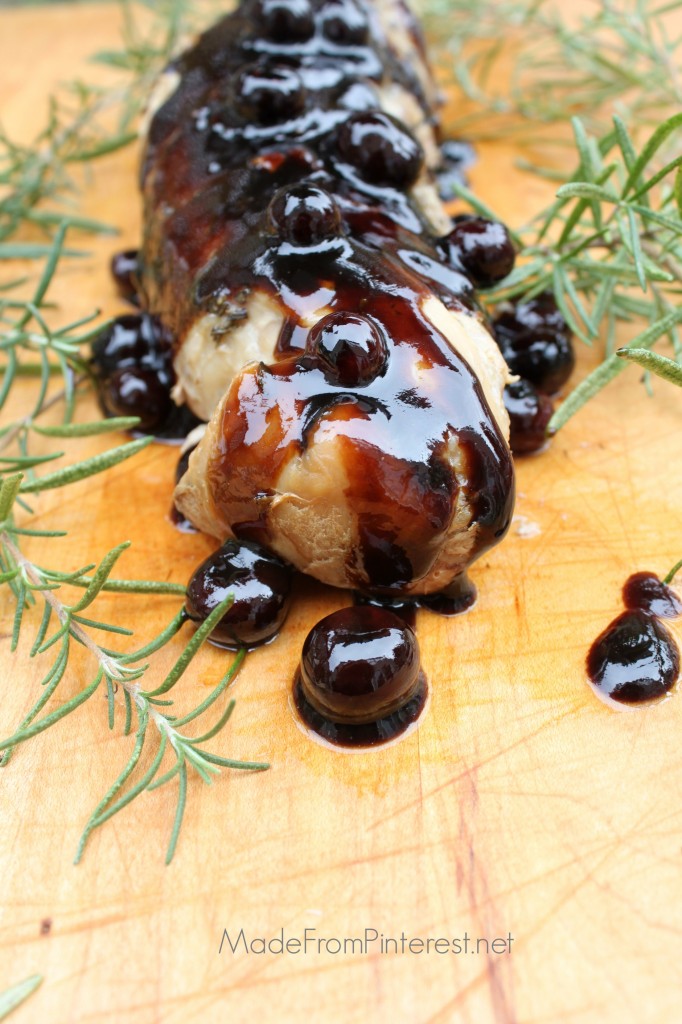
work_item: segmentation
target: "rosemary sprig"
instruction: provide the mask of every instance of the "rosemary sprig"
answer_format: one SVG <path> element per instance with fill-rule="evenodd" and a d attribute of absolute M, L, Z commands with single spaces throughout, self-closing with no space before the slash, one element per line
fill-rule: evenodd
<path fill-rule="evenodd" d="M 31 296 L 24 299 L 25 278 L 0 284 L 0 412 L 22 376 L 35 383 L 30 409 L 23 417 L 0 427 L 0 585 L 11 589 L 15 607 L 11 638 L 12 652 L 29 636 L 31 658 L 49 658 L 36 701 L 18 725 L 0 744 L 0 763 L 7 765 L 15 749 L 77 710 L 99 691 L 106 692 L 109 728 L 113 729 L 120 711 L 124 735 L 136 734 L 131 758 L 87 821 L 76 856 L 78 862 L 92 833 L 140 795 L 178 779 L 178 801 L 166 859 L 173 858 L 184 813 L 190 772 L 209 784 L 220 768 L 260 771 L 268 764 L 221 757 L 206 746 L 227 724 L 235 704 L 231 701 L 214 724 L 192 737 L 185 728 L 205 714 L 229 687 L 245 657 L 241 650 L 211 693 L 186 715 L 173 714 L 174 701 L 164 697 L 186 673 L 214 625 L 229 606 L 230 597 L 194 632 L 163 681 L 156 680 L 147 659 L 174 640 L 187 618 L 181 610 L 155 638 L 132 652 L 108 646 L 97 637 L 130 637 L 132 631 L 104 620 L 94 610 L 102 593 L 185 595 L 179 583 L 114 578 L 111 574 L 128 544 L 119 544 L 100 561 L 71 571 L 36 563 L 23 549 L 35 536 L 57 541 L 64 531 L 31 529 L 27 498 L 99 474 L 132 457 L 153 441 L 150 437 L 119 444 L 99 454 L 53 469 L 75 440 L 136 427 L 137 419 L 75 421 L 76 402 L 87 384 L 87 345 L 105 326 L 96 312 L 56 328 L 47 293 L 64 259 L 80 252 L 65 245 L 67 231 L 108 232 L 110 227 L 79 215 L 76 205 L 78 180 L 73 169 L 109 154 L 132 141 L 135 120 L 157 71 L 169 59 L 197 6 L 183 0 L 146 5 L 155 12 L 142 31 L 133 5 L 124 3 L 124 48 L 95 58 L 130 74 L 127 86 L 109 91 L 74 82 L 50 102 L 48 123 L 31 146 L 19 146 L 0 130 L 0 258 L 45 259 L 44 267 Z M 77 693 L 50 710 L 69 674 L 74 646 L 85 647 L 92 660 L 91 675 Z M 45 244 L 22 240 L 21 233 L 37 228 L 50 238 Z M 138 765 L 152 743 L 156 743 L 150 766 L 141 774 Z M 45 412 L 61 406 L 62 423 L 44 422 Z M 34 455 L 36 437 L 59 447 Z M 50 386 L 56 373 L 62 386 L 55 394 Z M 26 614 L 33 607 L 42 615 Z"/>
<path fill-rule="evenodd" d="M 555 433 L 631 361 L 643 366 L 648 389 L 652 372 L 677 383 L 682 356 L 679 309 L 682 295 L 682 160 L 679 150 L 682 116 L 678 113 L 682 92 L 679 70 L 682 37 L 669 30 L 669 18 L 676 4 L 649 5 L 643 0 L 624 0 L 619 5 L 595 3 L 579 19 L 565 7 L 540 0 L 485 0 L 473 10 L 458 1 L 426 0 L 426 8 L 447 43 L 448 66 L 479 110 L 468 127 L 474 137 L 476 124 L 494 122 L 497 137 L 505 128 L 532 142 L 538 135 L 534 127 L 542 123 L 542 142 L 552 138 L 566 146 L 565 127 L 572 122 L 575 159 L 567 161 L 562 149 L 561 168 L 573 165 L 572 173 L 524 160 L 525 171 L 560 183 L 555 200 L 526 226 L 512 225 L 519 250 L 517 269 L 499 288 L 484 297 L 491 308 L 507 300 L 524 300 L 550 290 L 574 333 L 590 346 L 600 339 L 604 346 L 604 360 L 569 396 L 549 423 Z M 622 324 L 640 326 L 637 336 L 616 356 L 617 334 Z M 491 211 L 465 187 L 457 187 L 460 197 L 488 217 Z M 669 341 L 672 359 L 649 348 Z M 558 131 L 547 133 L 547 124 L 557 125 Z"/>
<path fill-rule="evenodd" d="M 619 0 L 618 4 L 592 0 L 579 14 L 568 4 L 558 4 L 548 0 L 482 0 L 474 5 L 465 0 L 420 0 L 433 39 L 446 42 L 441 47 L 442 62 L 476 108 L 454 122 L 453 128 L 474 138 L 496 138 L 509 133 L 521 141 L 564 143 L 563 129 L 571 115 L 582 116 L 591 132 L 607 131 L 614 112 L 643 130 L 656 126 L 664 115 L 682 105 L 682 38 L 670 23 L 679 4 L 646 0 Z"/>
<path fill-rule="evenodd" d="M 42 975 L 34 975 L 0 993 L 0 1021 L 4 1020 L 9 1014 L 26 1000 L 41 984 L 43 980 Z"/>
<path fill-rule="evenodd" d="M 123 694 L 125 720 L 123 734 L 130 735 L 134 715 L 137 720 L 135 746 L 129 762 L 92 814 L 86 826 L 75 859 L 79 862 L 90 834 L 144 792 L 179 777 L 178 804 L 166 860 L 169 864 L 175 852 L 186 800 L 188 769 L 192 769 L 207 784 L 220 767 L 257 771 L 266 769 L 268 764 L 220 757 L 202 746 L 222 729 L 232 713 L 235 701 L 231 701 L 216 724 L 198 737 L 188 736 L 180 729 L 205 713 L 232 682 L 246 655 L 242 649 L 210 695 L 189 713 L 179 717 L 169 712 L 174 702 L 158 699 L 178 684 L 208 636 L 230 605 L 233 597 L 228 596 L 197 629 L 160 685 L 145 690 L 142 683 L 150 668 L 145 660 L 178 633 L 187 617 L 180 611 L 156 638 L 136 651 L 122 652 L 106 647 L 93 638 L 93 631 L 129 635 L 132 631 L 83 616 L 104 588 L 119 557 L 129 545 L 123 544 L 111 550 L 102 560 L 92 576 L 88 576 L 91 565 L 70 574 L 44 568 L 30 561 L 13 542 L 10 528 L 0 532 L 2 583 L 13 583 L 19 588 L 11 650 L 16 649 L 29 599 L 42 599 L 43 613 L 31 648 L 31 658 L 49 651 L 57 651 L 42 681 L 42 694 L 12 735 L 0 741 L 6 766 L 15 748 L 52 726 L 84 704 L 104 685 L 108 695 L 109 729 L 115 728 L 117 691 Z M 96 663 L 90 683 L 51 713 L 40 715 L 66 676 L 73 641 L 86 648 Z M 145 749 L 150 725 L 160 738 L 151 767 L 124 793 L 123 786 L 133 774 Z M 70 604 L 60 596 L 62 589 L 73 586 L 85 586 L 85 592 Z M 161 777 L 157 775 L 167 751 L 172 751 L 176 761 Z M 144 581 L 142 593 L 164 592 L 166 585 Z M 54 632 L 49 631 L 54 620 Z"/>

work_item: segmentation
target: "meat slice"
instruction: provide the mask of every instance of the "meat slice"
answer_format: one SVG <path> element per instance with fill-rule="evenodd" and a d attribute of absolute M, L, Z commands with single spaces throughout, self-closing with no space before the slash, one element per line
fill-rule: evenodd
<path fill-rule="evenodd" d="M 509 373 L 475 300 L 474 285 L 489 285 L 511 269 L 514 253 L 503 227 L 472 217 L 452 223 L 436 196 L 432 173 L 438 162 L 435 92 L 413 17 L 402 2 L 247 0 L 184 53 L 167 73 L 164 101 L 151 120 L 143 170 L 146 227 L 142 256 L 145 303 L 175 336 L 176 398 L 210 423 L 176 491 L 176 505 L 200 528 L 215 535 L 257 540 L 302 570 L 330 584 L 367 590 L 424 593 L 441 590 L 507 531 L 513 504 L 513 474 L 502 394 Z"/>

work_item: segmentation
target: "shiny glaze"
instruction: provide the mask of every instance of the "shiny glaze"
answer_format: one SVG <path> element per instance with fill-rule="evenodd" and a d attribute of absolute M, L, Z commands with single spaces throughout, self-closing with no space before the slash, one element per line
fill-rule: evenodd
<path fill-rule="evenodd" d="M 180 510 L 173 503 L 170 510 L 170 520 L 179 532 L 190 534 L 200 532 Z M 175 473 L 175 483 L 177 484 L 187 470 L 190 456 L 196 445 L 194 445 L 183 452 L 178 461 Z"/>
<path fill-rule="evenodd" d="M 282 310 L 284 321 L 273 364 L 249 368 L 233 388 L 224 410 L 221 443 L 208 468 L 214 502 L 237 536 L 269 544 L 268 507 L 278 479 L 290 459 L 328 430 L 339 435 L 348 500 L 358 512 L 360 540 L 348 573 L 351 584 L 372 592 L 399 589 L 429 573 L 449 526 L 463 488 L 481 537 L 475 557 L 499 540 L 508 528 L 513 501 L 513 470 L 509 452 L 472 370 L 422 314 L 422 304 L 434 294 L 455 311 L 478 316 L 471 278 L 490 284 L 511 268 L 514 254 L 503 226 L 465 217 L 444 240 L 434 236 L 408 191 L 425 161 L 420 145 L 404 125 L 379 110 L 378 86 L 385 81 L 401 83 L 420 103 L 428 121 L 433 115 L 420 82 L 386 42 L 372 6 L 352 1 L 283 5 L 247 1 L 205 35 L 176 64 L 182 83 L 153 119 L 143 176 L 147 210 L 144 252 L 145 292 L 178 337 L 200 313 L 215 313 L 228 325 L 242 321 L 252 289 L 266 291 Z M 356 375 L 341 372 L 305 321 L 315 322 L 317 309 L 362 317 L 379 342 Z M 446 453 L 450 443 L 462 450 L 466 481 L 456 478 Z M 344 364 L 363 362 L 357 353 Z"/>
<path fill-rule="evenodd" d="M 620 614 L 592 644 L 587 659 L 587 675 L 598 696 L 612 706 L 641 706 L 658 702 L 668 696 L 680 674 L 680 652 L 674 637 L 659 617 L 673 618 L 682 614 L 682 603 L 677 595 L 653 574 L 644 572 L 635 574 L 628 579 L 623 589 L 623 597 L 627 610 Z"/>
<path fill-rule="evenodd" d="M 476 601 L 477 593 L 475 586 L 465 573 L 455 579 L 451 585 L 444 591 L 416 597 L 400 597 L 394 598 L 363 593 L 358 590 L 353 595 L 355 605 L 369 605 L 389 610 L 399 617 L 411 627 L 415 626 L 417 609 L 421 607 L 447 617 L 458 615 L 470 609 Z"/>
<path fill-rule="evenodd" d="M 231 593 L 235 600 L 208 638 L 214 644 L 231 649 L 258 646 L 272 639 L 280 630 L 289 611 L 293 572 L 283 561 L 256 545 L 230 540 L 212 554 L 195 570 L 188 585 L 185 609 L 189 618 L 198 622 L 205 620 L 213 609 Z"/>
<path fill-rule="evenodd" d="M 413 631 L 403 620 L 386 609 L 363 606 L 342 609 L 321 620 L 309 633 L 304 644 L 300 667 L 294 686 L 295 704 L 305 724 L 328 742 L 348 746 L 373 746 L 394 738 L 416 720 L 424 706 L 426 691 L 425 679 L 420 669 L 419 648 Z"/>

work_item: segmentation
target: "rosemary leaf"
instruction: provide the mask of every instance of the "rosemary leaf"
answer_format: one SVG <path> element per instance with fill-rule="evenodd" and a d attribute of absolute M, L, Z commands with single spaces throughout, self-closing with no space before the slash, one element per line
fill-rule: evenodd
<path fill-rule="evenodd" d="M 617 356 L 637 364 L 646 370 L 654 373 L 665 380 L 682 387 L 682 366 L 673 360 L 644 348 L 630 348 L 624 347 L 616 351 Z"/>
<path fill-rule="evenodd" d="M 104 453 L 91 457 L 64 469 L 48 474 L 34 481 L 22 484 L 21 493 L 33 493 L 65 486 L 79 481 L 102 472 L 132 457 L 152 443 L 153 438 L 146 437 L 125 444 Z"/>
<path fill-rule="evenodd" d="M 4 1020 L 9 1014 L 33 994 L 42 983 L 43 977 L 37 974 L 29 977 L 23 981 L 0 993 L 0 1020 Z"/>

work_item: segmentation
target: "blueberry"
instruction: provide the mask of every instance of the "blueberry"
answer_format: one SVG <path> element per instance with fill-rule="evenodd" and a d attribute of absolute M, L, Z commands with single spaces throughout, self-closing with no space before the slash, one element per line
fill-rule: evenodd
<path fill-rule="evenodd" d="M 321 319 L 310 331 L 306 344 L 306 353 L 315 356 L 321 364 L 326 377 L 333 383 L 349 388 L 366 385 L 384 372 L 388 358 L 387 344 L 380 328 L 367 317 L 349 312 L 335 312 Z"/>
<path fill-rule="evenodd" d="M 327 616 L 315 625 L 304 642 L 300 670 L 301 685 L 306 698 L 317 711 L 332 721 L 342 723 L 372 722 L 385 717 L 403 705 L 412 697 L 419 682 L 420 654 L 416 637 L 410 626 L 392 612 L 385 609 L 366 605 L 342 609 Z"/>
<path fill-rule="evenodd" d="M 338 135 L 338 148 L 342 158 L 354 166 L 365 180 L 373 184 L 391 186 L 404 189 L 410 187 L 418 176 L 424 161 L 424 154 L 421 146 L 408 129 L 397 120 L 381 112 L 361 112 L 351 116 L 341 125 Z"/>
<path fill-rule="evenodd" d="M 540 394 L 530 382 L 522 379 L 507 386 L 504 391 L 504 404 L 510 418 L 510 446 L 513 454 L 525 454 L 537 451 L 543 447 L 547 440 L 547 427 L 553 411 L 553 405 L 550 399 Z"/>
<path fill-rule="evenodd" d="M 314 34 L 314 22 L 312 9 L 309 0 L 261 0 L 257 16 L 263 27 L 264 36 L 276 42 L 287 43 L 305 42 Z"/>
<path fill-rule="evenodd" d="M 111 258 L 110 268 L 112 276 L 116 284 L 118 293 L 123 299 L 135 305 L 139 305 L 138 291 L 139 265 L 139 250 L 126 250 L 116 254 Z"/>
<path fill-rule="evenodd" d="M 137 416 L 140 420 L 140 429 L 144 431 L 152 431 L 163 424 L 172 408 L 172 402 L 168 389 L 153 369 L 132 366 L 116 370 L 106 377 L 101 384 L 99 393 L 101 404 L 107 416 Z"/>
<path fill-rule="evenodd" d="M 264 643 L 278 633 L 288 613 L 291 596 L 292 572 L 290 566 L 255 543 L 230 540 L 208 557 L 193 574 L 188 585 L 185 610 L 191 619 L 199 622 L 204 621 L 215 607 L 231 592 L 235 600 L 211 634 L 211 639 L 218 644 L 232 649 L 242 646 L 255 646 Z"/>
<path fill-rule="evenodd" d="M 322 12 L 322 29 L 325 36 L 331 41 L 342 46 L 356 46 L 363 45 L 367 42 L 369 34 L 369 25 L 366 15 L 353 0 L 331 0 L 324 5 Z"/>
<path fill-rule="evenodd" d="M 515 260 L 515 251 L 507 229 L 500 223 L 477 216 L 464 215 L 455 219 L 454 227 L 447 237 L 441 240 L 441 248 L 452 265 L 462 268 L 477 288 L 491 287 L 509 274 L 513 268 Z"/>
<path fill-rule="evenodd" d="M 301 78 L 294 69 L 286 65 L 274 65 L 268 66 L 250 65 L 238 72 L 234 87 L 236 107 L 246 119 L 253 120 L 265 125 L 274 124 L 295 117 L 305 108 L 305 92 Z"/>
<path fill-rule="evenodd" d="M 543 295 L 526 303 L 519 303 L 516 307 L 500 314 L 493 325 L 498 344 L 512 372 L 526 378 L 540 391 L 547 394 L 553 394 L 565 384 L 573 370 L 575 362 L 571 331 L 551 296 Z"/>
<path fill-rule="evenodd" d="M 157 346 L 157 330 L 153 318 L 143 314 L 130 314 L 116 318 L 105 330 L 100 333 L 92 345 L 92 355 L 94 367 L 97 372 L 105 375 L 124 366 L 137 364 Z"/>
<path fill-rule="evenodd" d="M 313 184 L 302 183 L 280 189 L 272 199 L 269 209 L 271 219 L 282 238 L 297 246 L 314 246 L 328 238 L 339 235 L 341 230 L 341 222 L 339 209 L 332 196 L 323 189 Z"/>

